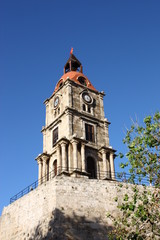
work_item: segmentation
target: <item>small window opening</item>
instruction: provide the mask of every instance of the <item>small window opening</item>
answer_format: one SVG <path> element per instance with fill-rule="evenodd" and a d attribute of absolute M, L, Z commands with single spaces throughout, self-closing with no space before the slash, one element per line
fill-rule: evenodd
<path fill-rule="evenodd" d="M 91 109 L 88 105 L 88 112 L 91 113 Z"/>
<path fill-rule="evenodd" d="M 86 111 L 86 107 L 84 103 L 83 106 L 83 111 Z"/>
<path fill-rule="evenodd" d="M 85 124 L 85 130 L 86 136 L 86 140 L 93 142 L 95 142 L 94 133 L 94 126 L 89 124 Z"/>
<path fill-rule="evenodd" d="M 80 83 L 81 84 L 85 86 L 87 86 L 86 81 L 87 80 L 83 77 L 79 77 L 78 80 Z"/>
<path fill-rule="evenodd" d="M 60 114 L 60 108 L 58 108 L 58 114 Z"/>
<path fill-rule="evenodd" d="M 53 164 L 53 172 L 54 176 L 53 176 L 54 178 L 57 174 L 57 160 L 55 160 Z"/>
<path fill-rule="evenodd" d="M 58 138 L 58 127 L 54 129 L 53 132 L 53 145 L 57 142 Z"/>
<path fill-rule="evenodd" d="M 62 87 L 63 83 L 63 81 L 61 81 L 59 85 L 59 88 Z"/>

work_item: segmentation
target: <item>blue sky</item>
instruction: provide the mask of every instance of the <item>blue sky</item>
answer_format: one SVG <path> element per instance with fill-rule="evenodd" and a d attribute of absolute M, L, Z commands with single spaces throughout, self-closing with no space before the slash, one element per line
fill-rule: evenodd
<path fill-rule="evenodd" d="M 130 118 L 138 118 L 140 123 L 146 115 L 152 114 L 160 108 L 160 9 L 160 1 L 134 0 L 101 0 L 97 1 L 91 0 L 71 1 L 53 0 L 1 0 L 0 5 L 0 90 L 0 130 L 1 134 L 0 143 L 1 148 L 0 161 L 1 165 L 0 182 L 0 210 L 9 203 L 9 198 L 37 179 L 38 173 L 37 163 L 34 159 L 42 150 L 42 135 L 40 131 L 45 122 L 45 107 L 42 102 L 51 95 L 57 82 L 63 74 L 63 68 L 69 56 L 70 48 L 74 47 L 74 53 L 83 65 L 84 73 L 99 91 L 104 90 L 106 94 L 104 102 L 106 116 L 111 123 L 109 130 L 111 146 L 119 151 L 126 151 L 125 147 L 122 142 L 124 136 L 125 126 L 130 127 Z M 117 158 L 115 162 L 117 172 L 120 160 Z"/>

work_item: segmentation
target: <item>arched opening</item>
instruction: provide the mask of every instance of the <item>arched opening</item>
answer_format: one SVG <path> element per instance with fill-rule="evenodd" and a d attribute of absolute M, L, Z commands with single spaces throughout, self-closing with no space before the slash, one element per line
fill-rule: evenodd
<path fill-rule="evenodd" d="M 48 182 L 49 178 L 49 159 L 47 162 L 47 174 L 46 179 Z"/>
<path fill-rule="evenodd" d="M 86 79 L 84 77 L 80 76 L 78 77 L 78 81 L 79 81 L 81 85 L 87 86 Z"/>
<path fill-rule="evenodd" d="M 57 160 L 55 160 L 53 164 L 53 176 L 54 178 L 57 174 Z"/>
<path fill-rule="evenodd" d="M 59 83 L 59 87 L 60 89 L 63 85 L 63 78 Z"/>
<path fill-rule="evenodd" d="M 88 157 L 86 163 L 87 171 L 89 174 L 89 178 L 94 179 L 98 178 L 97 177 L 96 170 L 95 162 L 93 158 L 92 157 Z"/>

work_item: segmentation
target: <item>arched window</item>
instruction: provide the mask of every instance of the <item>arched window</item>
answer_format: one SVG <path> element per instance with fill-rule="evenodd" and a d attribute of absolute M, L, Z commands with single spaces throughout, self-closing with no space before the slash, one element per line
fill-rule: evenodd
<path fill-rule="evenodd" d="M 87 86 L 86 79 L 84 77 L 80 76 L 79 78 L 78 76 L 78 80 L 81 85 Z"/>
<path fill-rule="evenodd" d="M 49 178 L 49 161 L 47 161 L 47 174 L 46 179 L 48 182 Z"/>
<path fill-rule="evenodd" d="M 59 88 L 63 86 L 63 81 L 61 81 L 59 85 Z"/>
<path fill-rule="evenodd" d="M 57 160 L 55 160 L 53 164 L 53 176 L 54 178 L 57 174 Z"/>
<path fill-rule="evenodd" d="M 96 170 L 95 161 L 92 157 L 88 157 L 86 163 L 87 171 L 89 174 L 89 178 L 94 179 L 98 178 L 97 177 Z"/>

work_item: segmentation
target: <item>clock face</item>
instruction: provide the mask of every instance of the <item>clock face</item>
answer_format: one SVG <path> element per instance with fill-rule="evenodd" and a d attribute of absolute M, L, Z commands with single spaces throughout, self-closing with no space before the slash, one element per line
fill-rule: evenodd
<path fill-rule="evenodd" d="M 82 96 L 84 100 L 88 103 L 91 103 L 92 101 L 92 99 L 88 93 L 84 93 Z"/>
<path fill-rule="evenodd" d="M 59 97 L 56 97 L 54 100 L 54 107 L 57 107 L 59 103 Z"/>

